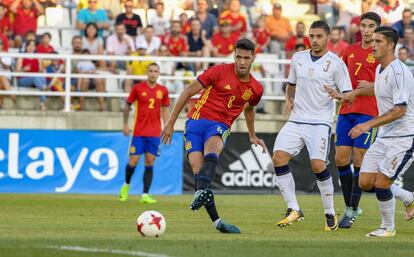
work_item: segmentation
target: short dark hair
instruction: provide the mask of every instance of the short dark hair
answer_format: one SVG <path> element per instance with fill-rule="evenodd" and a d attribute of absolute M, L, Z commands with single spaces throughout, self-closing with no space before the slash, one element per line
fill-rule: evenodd
<path fill-rule="evenodd" d="M 255 46 L 253 42 L 250 40 L 245 38 L 237 41 L 236 44 L 235 49 L 241 49 L 251 51 L 253 55 L 255 52 Z"/>
<path fill-rule="evenodd" d="M 89 27 L 94 27 L 96 30 L 96 34 L 95 32 L 94 38 L 97 38 L 98 36 L 99 29 L 96 23 L 93 22 L 89 23 L 85 26 L 84 33 L 85 37 L 89 36 L 87 35 L 87 31 Z"/>
<path fill-rule="evenodd" d="M 377 26 L 380 26 L 381 24 L 381 18 L 377 13 L 373 12 L 368 12 L 366 13 L 361 15 L 361 21 L 365 19 L 371 20 L 375 22 Z"/>
<path fill-rule="evenodd" d="M 155 4 L 155 8 L 156 7 L 160 5 L 164 7 L 164 3 L 162 2 L 158 2 Z"/>
<path fill-rule="evenodd" d="M 295 51 L 299 50 L 297 49 L 303 49 L 301 48 L 306 49 L 306 46 L 303 44 L 296 44 L 295 47 Z"/>
<path fill-rule="evenodd" d="M 76 35 L 72 37 L 72 42 L 76 39 L 78 39 L 82 40 L 82 37 L 80 35 Z"/>
<path fill-rule="evenodd" d="M 50 40 L 52 38 L 51 34 L 48 32 L 46 32 L 42 34 L 41 38 L 45 38 L 43 37 L 48 36 Z"/>
<path fill-rule="evenodd" d="M 388 43 L 389 42 L 394 43 L 394 50 L 399 40 L 399 35 L 397 31 L 391 27 L 389 26 L 379 26 L 381 27 L 377 27 L 374 31 L 374 33 L 376 33 L 384 35 Z"/>
<path fill-rule="evenodd" d="M 412 13 L 411 9 L 407 8 L 406 8 L 401 12 L 403 13 L 408 12 Z"/>
<path fill-rule="evenodd" d="M 404 46 L 403 46 L 401 47 L 400 47 L 398 51 L 405 50 L 409 53 L 410 52 L 409 48 L 408 48 Z"/>
<path fill-rule="evenodd" d="M 316 21 L 311 24 L 310 29 L 320 28 L 324 30 L 329 36 L 330 33 L 330 28 L 328 24 L 324 21 Z"/>

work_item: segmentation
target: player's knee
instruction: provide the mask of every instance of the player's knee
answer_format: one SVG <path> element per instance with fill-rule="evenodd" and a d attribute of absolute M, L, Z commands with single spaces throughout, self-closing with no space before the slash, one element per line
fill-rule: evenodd
<path fill-rule="evenodd" d="M 360 176 L 359 179 L 359 185 L 361 189 L 365 191 L 369 191 L 373 189 L 375 186 L 375 181 L 373 181 L 370 179 L 365 178 L 362 176 Z"/>
<path fill-rule="evenodd" d="M 201 162 L 200 164 L 196 163 L 198 164 L 192 164 L 191 167 L 194 174 L 198 174 L 200 171 L 202 167 L 202 166 Z"/>
<path fill-rule="evenodd" d="M 320 160 L 314 160 L 316 161 L 311 161 L 311 167 L 313 172 L 315 173 L 319 173 L 325 170 L 326 169 L 326 165 L 325 162 L 324 162 Z"/>
<path fill-rule="evenodd" d="M 129 161 L 129 165 L 134 167 L 137 166 L 139 159 L 140 158 L 130 157 Z"/>
<path fill-rule="evenodd" d="M 272 159 L 274 166 L 283 166 L 288 164 L 289 160 L 289 156 L 286 154 L 280 151 L 277 151 L 273 153 Z"/>
<path fill-rule="evenodd" d="M 353 152 L 353 162 L 355 167 L 361 167 L 362 162 L 364 155 L 365 152 L 359 151 L 357 150 Z"/>
<path fill-rule="evenodd" d="M 335 161 L 337 166 L 345 166 L 349 164 L 349 158 L 346 156 L 340 155 L 336 155 L 335 157 Z"/>
<path fill-rule="evenodd" d="M 154 161 L 156 160 L 153 159 L 149 159 L 151 160 L 145 160 L 145 166 L 153 166 L 154 165 Z"/>

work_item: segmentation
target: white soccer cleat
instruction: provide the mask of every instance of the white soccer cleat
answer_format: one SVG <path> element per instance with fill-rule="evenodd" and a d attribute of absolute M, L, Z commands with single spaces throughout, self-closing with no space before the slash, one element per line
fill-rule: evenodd
<path fill-rule="evenodd" d="M 371 232 L 368 234 L 365 235 L 368 237 L 391 237 L 395 236 L 396 233 L 395 230 L 389 230 L 385 228 L 380 228 L 376 230 Z"/>

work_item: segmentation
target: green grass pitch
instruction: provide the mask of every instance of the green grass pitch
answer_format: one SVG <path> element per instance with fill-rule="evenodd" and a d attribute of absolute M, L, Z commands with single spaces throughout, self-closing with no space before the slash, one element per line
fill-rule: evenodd
<path fill-rule="evenodd" d="M 40 195 L 0 194 L 0 257 L 38 257 L 57 256 L 61 257 L 106 256 L 183 257 L 205 257 L 235 256 L 239 257 L 266 256 L 302 256 L 306 257 L 317 256 L 397 257 L 402 256 L 414 256 L 414 221 L 408 222 L 403 219 L 403 207 L 401 202 L 397 201 L 396 221 L 397 233 L 394 238 L 366 238 L 365 234 L 377 228 L 380 222 L 376 199 L 372 194 L 364 194 L 361 203 L 364 212 L 352 229 L 329 232 L 322 232 L 324 223 L 321 199 L 319 195 L 299 195 L 299 201 L 305 213 L 305 220 L 286 228 L 276 228 L 275 223 L 286 209 L 280 195 L 216 195 L 219 212 L 224 219 L 240 226 L 242 234 L 238 235 L 221 234 L 214 229 L 205 211 L 191 212 L 188 206 L 193 196 L 158 196 L 159 203 L 154 205 L 139 205 L 137 196 L 131 196 L 128 202 L 120 203 L 115 196 L 68 195 Z M 161 238 L 143 238 L 136 232 L 136 218 L 142 212 L 149 209 L 159 210 L 167 220 L 167 231 Z M 335 199 L 336 209 L 342 211 L 342 197 L 336 194 Z M 61 247 L 82 247 L 65 250 Z"/>

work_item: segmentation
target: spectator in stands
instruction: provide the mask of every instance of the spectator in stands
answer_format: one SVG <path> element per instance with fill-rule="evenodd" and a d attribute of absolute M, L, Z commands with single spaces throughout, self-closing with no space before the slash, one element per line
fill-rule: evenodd
<path fill-rule="evenodd" d="M 36 49 L 37 53 L 43 53 L 48 54 L 46 53 L 51 53 L 55 52 L 54 48 L 50 44 L 51 38 L 52 38 L 50 33 L 48 32 L 44 32 L 41 37 L 41 41 L 40 44 L 38 44 Z"/>
<path fill-rule="evenodd" d="M 35 58 L 18 58 L 16 65 L 16 72 L 29 72 L 38 73 L 44 71 L 39 63 L 39 59 Z M 19 77 L 18 80 L 18 86 L 23 87 L 35 87 L 41 91 L 46 90 L 47 86 L 46 77 Z M 25 53 L 35 53 L 36 45 L 35 41 L 32 40 L 27 42 L 25 50 Z M 46 101 L 46 96 L 40 96 L 40 108 L 42 111 L 46 111 L 45 99 Z"/>
<path fill-rule="evenodd" d="M 20 52 L 24 53 L 26 48 L 27 42 L 31 41 L 35 41 L 36 43 L 36 34 L 32 31 L 28 31 L 26 34 L 24 39 L 19 50 L 19 52 Z"/>
<path fill-rule="evenodd" d="M 410 28 L 414 29 L 414 22 L 412 19 L 412 13 L 410 9 L 404 9 L 403 13 L 402 14 L 402 20 L 399 21 L 392 25 L 393 28 L 398 31 L 400 38 L 403 38 L 404 36 L 404 31 L 406 28 Z"/>
<path fill-rule="evenodd" d="M 229 9 L 221 13 L 219 20 L 229 20 L 231 24 L 232 31 L 237 34 L 238 34 L 240 38 L 245 36 L 247 31 L 247 22 L 246 17 L 241 14 L 240 11 L 240 1 L 238 0 L 231 0 L 229 5 Z"/>
<path fill-rule="evenodd" d="M 160 61 L 156 63 L 158 63 L 160 67 L 160 75 L 170 76 L 174 76 L 175 75 L 176 67 L 176 63 L 173 61 Z M 179 80 L 165 80 L 167 81 L 162 81 L 159 83 L 165 85 L 170 93 L 177 93 L 182 91 L 180 91 L 184 86 L 184 85 L 183 81 Z M 162 44 L 158 50 L 158 56 L 170 56 L 168 47 L 166 45 Z"/>
<path fill-rule="evenodd" d="M 164 16 L 164 5 L 162 2 L 158 2 L 155 7 L 156 13 L 149 21 L 148 24 L 153 26 L 154 30 L 154 34 L 157 36 L 162 36 L 167 32 L 170 27 L 170 21 L 169 17 Z"/>
<path fill-rule="evenodd" d="M 209 39 L 213 36 L 214 33 L 218 32 L 218 27 L 216 19 L 214 15 L 208 12 L 208 5 L 207 0 L 198 0 L 197 3 L 197 10 L 193 18 L 196 18 L 200 20 L 202 24 L 202 30 L 206 31 L 206 38 Z"/>
<path fill-rule="evenodd" d="M 3 5 L 5 4 L 0 4 L 0 33 L 7 36 L 7 37 L 11 37 L 12 35 L 13 29 L 11 24 L 9 15 L 7 13 L 7 8 Z"/>
<path fill-rule="evenodd" d="M 135 61 L 129 61 L 127 65 L 127 74 L 130 75 L 135 75 L 139 76 L 142 75 L 142 76 L 146 75 L 147 71 L 147 66 L 154 61 L 133 60 Z M 136 80 L 126 79 L 124 82 L 124 91 L 126 92 L 130 92 L 134 84 L 141 82 L 141 80 Z M 148 56 L 146 53 L 146 46 L 147 45 L 143 44 L 141 45 L 137 45 L 137 50 L 136 52 L 131 54 L 131 56 Z"/>
<path fill-rule="evenodd" d="M 186 37 L 181 34 L 182 29 L 180 21 L 172 21 L 171 25 L 171 29 L 169 33 L 166 33 L 166 34 L 163 39 L 163 44 L 166 44 L 168 47 L 172 56 L 186 56 L 187 54 L 188 48 L 187 41 Z"/>
<path fill-rule="evenodd" d="M 254 26 L 255 20 L 257 23 L 257 18 L 258 18 L 256 10 L 256 1 L 254 0 L 240 0 L 242 7 L 243 8 L 245 9 L 244 13 L 246 13 L 250 25 Z"/>
<path fill-rule="evenodd" d="M 287 57 L 288 59 L 292 56 L 295 51 L 296 45 L 304 45 L 306 49 L 310 48 L 311 46 L 310 40 L 308 36 L 305 36 L 305 32 L 306 28 L 304 23 L 302 21 L 298 21 L 296 25 L 296 35 L 293 36 L 289 38 L 285 45 L 285 49 Z"/>
<path fill-rule="evenodd" d="M 356 15 L 361 15 L 359 11 L 360 11 L 360 0 L 340 0 L 342 1 L 337 1 L 336 6 L 338 14 L 338 19 L 335 26 L 344 28 L 347 31 L 352 18 Z"/>
<path fill-rule="evenodd" d="M 117 16 L 116 20 L 116 24 L 117 24 L 121 23 L 125 25 L 126 29 L 128 35 L 135 38 L 138 34 L 141 34 L 141 32 L 143 25 L 141 19 L 139 15 L 133 13 L 134 6 L 134 2 L 131 0 L 126 0 L 124 4 L 125 9 L 125 13 L 122 13 Z"/>
<path fill-rule="evenodd" d="M 84 36 L 82 38 L 82 45 L 83 49 L 88 49 L 91 55 L 103 55 L 104 53 L 104 43 L 102 38 L 98 36 L 98 28 L 97 24 L 93 23 L 88 23 L 85 28 L 84 32 Z M 107 67 L 106 66 L 105 61 L 99 61 L 98 67 L 103 68 Z"/>
<path fill-rule="evenodd" d="M 270 42 L 270 34 L 266 28 L 266 21 L 265 16 L 262 16 L 258 18 L 256 23 L 253 27 L 253 39 L 252 39 L 256 46 L 256 53 L 260 53 L 264 52 L 267 48 Z"/>
<path fill-rule="evenodd" d="M 10 71 L 11 63 L 12 65 L 12 58 L 8 57 L 0 57 L 0 72 Z M 7 77 L 2 75 L 1 77 L 0 75 L 0 90 L 11 90 L 10 80 L 11 79 Z M 0 54 L 4 52 L 6 52 L 8 51 L 4 49 L 4 45 L 2 40 L 0 38 Z M 3 96 L 0 96 L 0 109 L 2 108 L 3 104 Z M 11 96 L 12 101 L 15 103 L 16 103 L 16 98 L 15 96 Z"/>
<path fill-rule="evenodd" d="M 348 45 L 348 43 L 341 39 L 341 28 L 337 27 L 333 27 L 330 34 L 330 38 L 328 41 L 327 45 L 327 49 L 333 52 L 339 56 L 340 56 L 342 52 Z"/>
<path fill-rule="evenodd" d="M 139 46 L 145 46 L 147 55 L 155 55 L 161 44 L 161 39 L 157 36 L 154 35 L 154 30 L 153 26 L 149 25 L 144 29 L 144 31 L 143 35 L 140 35 L 136 37 L 135 44 L 136 48 Z"/>
<path fill-rule="evenodd" d="M 289 20 L 281 15 L 282 11 L 282 6 L 278 3 L 273 4 L 273 14 L 266 18 L 266 26 L 268 29 L 271 36 L 271 41 L 269 46 L 270 48 L 270 52 L 279 54 L 287 40 L 293 35 L 291 27 Z"/>
<path fill-rule="evenodd" d="M 10 11 L 15 15 L 14 19 L 13 28 L 13 33 L 16 47 L 19 48 L 21 44 L 23 37 L 28 33 L 26 32 L 32 31 L 36 33 L 37 29 L 37 20 L 38 16 L 44 14 L 44 9 L 37 0 L 15 0 L 10 6 Z"/>
<path fill-rule="evenodd" d="M 98 31 L 97 29 L 98 36 L 102 37 L 103 35 L 104 30 L 109 30 L 110 28 L 109 19 L 108 19 L 106 11 L 103 9 L 98 9 L 98 0 L 90 0 L 88 1 L 89 5 L 88 8 L 81 9 L 78 13 L 77 16 L 77 20 L 76 27 L 77 29 L 85 31 L 88 25 L 88 24 L 93 23 L 97 26 Z M 93 52 L 92 50 L 91 53 Z"/>
<path fill-rule="evenodd" d="M 412 28 L 408 27 L 409 28 L 404 29 L 404 32 L 403 37 L 397 45 L 395 51 L 396 54 L 398 54 L 398 52 L 401 47 L 405 47 L 409 50 L 408 54 L 409 58 L 413 58 L 414 56 L 414 31 Z"/>
<path fill-rule="evenodd" d="M 179 19 L 181 23 L 182 30 L 181 32 L 185 37 L 191 30 L 191 26 L 190 22 L 188 18 L 188 15 L 184 12 L 179 15 Z"/>
<path fill-rule="evenodd" d="M 2 50 L 7 52 L 9 50 L 9 46 L 8 37 L 2 33 L 0 31 L 0 39 L 3 45 L 2 48 L 3 46 Z"/>
<path fill-rule="evenodd" d="M 100 79 L 92 80 L 88 78 L 80 78 L 77 82 L 77 90 L 82 92 L 86 92 L 90 89 L 96 89 L 96 92 L 105 92 L 105 87 L 104 80 Z M 83 74 L 95 74 L 97 69 L 95 65 L 92 61 L 88 60 L 78 60 L 76 67 L 77 72 Z M 105 102 L 104 97 L 98 97 L 99 111 L 101 112 L 105 110 Z M 78 110 L 83 110 L 84 104 L 84 97 L 79 97 L 79 106 Z M 88 49 L 84 49 L 80 51 L 84 55 L 89 55 L 90 53 Z"/>
<path fill-rule="evenodd" d="M 405 63 L 413 74 L 414 74 L 414 61 L 410 58 L 409 57 L 410 50 L 407 47 L 403 46 L 404 47 L 400 47 L 398 51 L 398 57 L 401 62 Z"/>
<path fill-rule="evenodd" d="M 57 0 L 39 0 L 39 2 L 42 6 L 45 9 L 49 7 L 56 7 L 57 5 Z"/>
<path fill-rule="evenodd" d="M 134 42 L 131 36 L 127 35 L 125 25 L 121 23 L 115 25 L 115 29 L 113 34 L 107 38 L 106 43 L 106 51 L 108 55 L 118 55 L 123 56 L 131 54 L 129 53 L 135 52 Z M 110 66 L 110 70 L 115 73 L 117 72 L 117 69 L 124 70 L 126 69 L 126 61 L 112 61 Z"/>
<path fill-rule="evenodd" d="M 349 42 L 358 42 L 362 41 L 362 37 L 360 29 L 361 17 L 362 14 L 364 14 L 370 10 L 370 4 L 368 1 L 364 0 L 361 3 L 361 15 L 357 15 L 352 18 L 350 24 L 348 32 L 349 36 L 350 37 Z"/>
<path fill-rule="evenodd" d="M 323 20 L 331 27 L 333 27 L 336 23 L 336 19 L 335 12 L 336 14 L 335 1 L 337 0 L 317 0 L 317 13 L 320 17 Z"/>
<path fill-rule="evenodd" d="M 210 48 L 211 48 L 209 40 L 206 37 L 206 32 L 201 30 L 201 22 L 197 19 L 193 19 L 191 22 L 191 31 L 187 34 L 188 50 L 188 56 L 197 57 L 209 57 L 210 53 Z M 209 63 L 196 62 L 198 63 L 192 63 L 194 72 L 199 71 L 202 67 L 207 68 Z"/>
<path fill-rule="evenodd" d="M 51 91 L 63 92 L 64 91 L 64 87 L 65 79 L 60 77 L 49 77 L 46 79 L 48 84 Z M 51 74 L 58 73 L 63 73 L 65 68 L 64 65 L 64 61 L 59 59 L 53 59 L 50 64 L 46 67 L 46 72 Z M 51 52 L 56 55 L 59 53 L 55 52 Z M 64 100 L 64 97 L 61 97 L 62 100 Z"/>
<path fill-rule="evenodd" d="M 213 35 L 213 36 L 211 40 L 213 48 L 212 51 L 212 56 L 217 57 L 228 57 L 233 51 L 236 43 L 239 38 L 240 37 L 236 34 L 232 32 L 230 21 L 226 20 L 221 20 L 220 23 L 220 31 Z"/>

